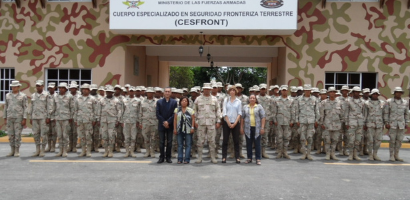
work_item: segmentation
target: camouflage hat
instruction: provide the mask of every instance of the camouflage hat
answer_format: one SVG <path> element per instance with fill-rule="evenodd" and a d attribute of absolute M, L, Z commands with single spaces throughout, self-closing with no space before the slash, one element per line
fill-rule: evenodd
<path fill-rule="evenodd" d="M 153 88 L 155 89 L 155 92 L 162 92 L 162 88 L 158 87 Z"/>
<path fill-rule="evenodd" d="M 130 84 L 125 84 L 124 88 L 125 87 L 126 88 L 130 88 Z"/>
<path fill-rule="evenodd" d="M 362 92 L 364 93 L 362 94 L 366 93 L 370 93 L 370 89 L 368 88 L 364 88 Z"/>
<path fill-rule="evenodd" d="M 104 86 L 100 86 L 98 90 L 99 91 L 105 91 L 105 90 Z"/>
<path fill-rule="evenodd" d="M 280 88 L 281 92 L 283 90 L 288 90 L 288 85 L 282 85 Z"/>
<path fill-rule="evenodd" d="M 136 91 L 136 88 L 134 86 L 130 86 L 129 92 L 130 91 Z"/>
<path fill-rule="evenodd" d="M 321 89 L 320 92 L 320 94 L 327 94 L 327 90 L 325 89 Z"/>
<path fill-rule="evenodd" d="M 190 93 L 194 93 L 192 92 L 197 93 L 198 93 L 198 89 L 196 88 L 191 88 L 190 91 Z"/>
<path fill-rule="evenodd" d="M 211 82 L 212 88 L 217 88 L 217 83 L 213 82 L 212 84 Z"/>
<path fill-rule="evenodd" d="M 141 87 L 140 86 L 136 86 L 135 91 L 141 91 Z"/>
<path fill-rule="evenodd" d="M 70 90 L 72 88 L 78 88 L 77 82 L 75 81 L 71 81 L 71 84 L 69 86 Z"/>
<path fill-rule="evenodd" d="M 116 88 L 121 89 L 121 86 L 120 85 L 116 85 L 115 84 L 114 89 L 118 89 Z"/>
<path fill-rule="evenodd" d="M 372 89 L 371 91 L 371 95 L 375 94 L 375 93 L 380 95 L 380 93 L 378 89 Z"/>
<path fill-rule="evenodd" d="M 126 88 L 125 87 L 121 87 L 121 89 L 123 92 L 127 92 Z"/>
<path fill-rule="evenodd" d="M 344 87 L 343 85 L 340 91 L 345 90 L 349 90 L 349 87 L 345 85 Z"/>
<path fill-rule="evenodd" d="M 260 84 L 259 87 L 261 89 L 267 89 L 267 84 Z"/>
<path fill-rule="evenodd" d="M 37 85 L 43 86 L 44 85 L 44 81 L 42 80 L 38 80 L 34 83 Z"/>
<path fill-rule="evenodd" d="M 84 83 L 81 87 L 81 89 L 90 89 L 90 85 L 86 83 Z"/>
<path fill-rule="evenodd" d="M 183 92 L 188 92 L 188 88 L 182 88 Z"/>
<path fill-rule="evenodd" d="M 361 88 L 357 86 L 355 86 L 354 88 L 353 86 L 352 92 L 361 92 Z"/>
<path fill-rule="evenodd" d="M 202 89 L 212 89 L 211 84 L 212 83 L 204 83 Z"/>
<path fill-rule="evenodd" d="M 218 88 L 222 88 L 223 86 L 222 82 L 217 82 L 217 86 Z"/>
<path fill-rule="evenodd" d="M 178 89 L 177 88 L 176 93 L 183 94 L 183 90 L 182 89 Z"/>
<path fill-rule="evenodd" d="M 17 87 L 21 86 L 20 82 L 15 80 L 11 82 L 13 83 L 10 84 L 10 87 Z"/>
<path fill-rule="evenodd" d="M 394 92 L 393 90 L 393 95 L 395 92 L 399 92 L 403 93 L 404 92 L 402 88 L 400 87 L 395 87 Z"/>
<path fill-rule="evenodd" d="M 176 93 L 176 90 L 178 89 L 174 88 L 171 88 L 171 93 Z"/>
<path fill-rule="evenodd" d="M 68 86 L 66 82 L 60 82 L 58 86 L 58 88 L 63 88 L 63 87 L 67 89 L 68 89 Z"/>
<path fill-rule="evenodd" d="M 48 84 L 48 88 L 55 88 L 55 84 L 56 86 L 55 82 L 49 82 Z"/>
<path fill-rule="evenodd" d="M 342 95 L 340 92 L 340 90 L 337 90 L 336 95 Z"/>
<path fill-rule="evenodd" d="M 154 93 L 155 92 L 153 88 L 152 87 L 148 87 L 146 90 L 146 93 Z"/>
<path fill-rule="evenodd" d="M 311 90 L 312 90 L 312 88 L 310 84 L 305 84 L 303 88 L 304 91 L 308 90 L 306 91 Z"/>
<path fill-rule="evenodd" d="M 259 86 L 255 85 L 253 87 L 254 91 L 259 92 L 260 90 Z"/>
<path fill-rule="evenodd" d="M 312 89 L 312 93 L 320 93 L 319 89 L 317 87 L 313 87 Z"/>
<path fill-rule="evenodd" d="M 252 87 L 250 87 L 249 90 L 249 92 L 252 92 L 256 90 Z"/>
<path fill-rule="evenodd" d="M 236 84 L 235 85 L 236 88 L 240 88 L 244 89 L 245 88 L 241 85 L 243 84 L 238 83 Z"/>
<path fill-rule="evenodd" d="M 301 90 L 303 91 L 303 86 L 298 86 L 297 89 L 298 91 Z"/>
<path fill-rule="evenodd" d="M 90 87 L 91 90 L 97 90 L 98 88 L 99 87 L 95 84 L 91 84 Z"/>
<path fill-rule="evenodd" d="M 339 93 L 339 91 L 337 91 L 335 87 L 329 87 L 327 91 L 328 92 L 334 92 Z"/>
<path fill-rule="evenodd" d="M 114 92 L 114 87 L 110 85 L 107 85 L 105 89 L 106 92 Z"/>
<path fill-rule="evenodd" d="M 279 89 L 279 86 L 277 85 L 271 85 L 269 89 L 269 90 L 278 89 Z"/>
<path fill-rule="evenodd" d="M 144 91 L 148 90 L 147 89 L 145 86 L 141 86 L 141 90 Z"/>
<path fill-rule="evenodd" d="M 290 89 L 291 92 L 294 93 L 298 91 L 296 86 L 291 86 Z"/>

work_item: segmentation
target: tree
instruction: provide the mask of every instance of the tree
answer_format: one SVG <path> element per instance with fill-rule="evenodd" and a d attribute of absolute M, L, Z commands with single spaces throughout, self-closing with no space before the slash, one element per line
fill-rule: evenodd
<path fill-rule="evenodd" d="M 267 73 L 267 68 L 247 67 L 221 67 L 214 71 L 213 73 L 216 78 L 224 84 L 228 83 L 229 84 L 233 85 L 240 82 L 245 89 L 244 93 L 248 95 L 248 89 L 254 85 L 258 85 L 262 83 L 266 83 Z"/>
<path fill-rule="evenodd" d="M 184 87 L 190 88 L 194 86 L 194 73 L 191 69 L 191 67 L 183 67 L 175 66 L 170 68 L 170 87 L 182 88 L 186 88 Z"/>

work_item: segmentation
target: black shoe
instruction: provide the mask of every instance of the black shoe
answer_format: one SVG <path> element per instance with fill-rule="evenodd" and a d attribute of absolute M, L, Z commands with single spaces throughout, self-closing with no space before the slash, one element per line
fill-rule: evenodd
<path fill-rule="evenodd" d="M 172 160 L 169 158 L 167 158 L 166 161 L 168 163 L 172 163 Z"/>
<path fill-rule="evenodd" d="M 164 162 L 164 158 L 159 158 L 159 159 L 157 163 L 159 164 Z"/>

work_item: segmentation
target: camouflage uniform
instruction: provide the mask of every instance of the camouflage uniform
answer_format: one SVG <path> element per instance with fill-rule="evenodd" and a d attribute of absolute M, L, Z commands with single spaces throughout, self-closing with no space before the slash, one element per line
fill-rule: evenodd
<path fill-rule="evenodd" d="M 124 140 L 123 127 L 119 125 L 119 126 L 116 127 L 115 132 L 116 130 L 115 141 L 115 151 L 120 152 L 120 149 L 122 145 Z M 121 96 L 115 97 L 119 100 L 122 110 L 122 114 L 124 111 L 124 106 L 123 102 L 125 98 L 124 96 L 120 95 Z"/>
<path fill-rule="evenodd" d="M 56 156 L 61 156 L 66 157 L 67 155 L 67 150 L 69 143 L 69 133 L 71 128 L 69 120 L 72 120 L 74 113 L 74 101 L 73 96 L 67 93 L 64 95 L 60 95 L 62 94 L 57 95 L 54 99 L 54 118 L 56 122 L 57 137 L 59 141 L 59 145 L 60 151 Z"/>
<path fill-rule="evenodd" d="M 295 111 L 294 100 L 289 97 L 285 98 L 281 97 L 272 102 L 271 107 L 272 110 L 271 119 L 276 125 L 277 122 L 277 140 L 276 145 L 278 152 L 277 158 L 282 158 L 282 156 L 286 158 L 290 159 L 287 153 L 289 142 L 291 136 L 290 125 L 294 123 L 295 115 Z"/>
<path fill-rule="evenodd" d="M 220 105 L 217 98 L 211 95 L 209 96 L 199 96 L 195 101 L 195 105 L 194 109 L 196 114 L 198 126 L 198 140 L 197 144 L 198 150 L 198 159 L 196 163 L 202 163 L 202 158 L 203 146 L 207 138 L 208 143 L 211 154 L 211 159 L 213 163 L 218 163 L 215 159 L 215 141 L 216 129 L 215 124 L 220 122 L 221 114 Z"/>
<path fill-rule="evenodd" d="M 271 103 L 272 100 L 271 100 L 270 96 L 266 95 L 264 96 L 258 95 L 257 98 L 259 104 L 264 108 L 266 119 L 271 119 L 271 107 L 270 109 Z M 262 155 L 263 158 L 269 158 L 269 157 L 266 153 L 266 149 L 268 145 L 268 135 L 270 134 L 263 134 L 261 139 Z M 266 124 L 265 122 L 265 128 L 264 126 L 265 133 L 270 133 L 270 126 L 268 121 Z"/>
<path fill-rule="evenodd" d="M 91 157 L 91 149 L 93 144 L 92 140 L 93 126 L 93 122 L 97 121 L 96 117 L 97 107 L 97 100 L 93 96 L 89 95 L 90 96 L 81 96 L 76 99 L 74 108 L 75 112 L 73 119 L 76 126 L 78 137 L 80 138 L 80 142 L 82 149 L 82 153 L 79 155 L 82 156 L 87 155 L 87 157 Z"/>
<path fill-rule="evenodd" d="M 113 150 L 115 143 L 115 138 L 116 130 L 115 132 L 116 124 L 121 121 L 122 111 L 122 104 L 119 99 L 114 97 L 110 98 L 104 97 L 98 102 L 97 113 L 97 119 L 100 123 L 100 132 L 102 136 L 102 139 L 104 143 L 103 145 L 105 149 L 105 153 L 102 157 L 112 157 Z"/>
<path fill-rule="evenodd" d="M 77 152 L 77 144 L 78 140 L 77 125 L 76 127 L 73 120 L 70 124 L 70 131 L 68 132 L 69 134 L 69 139 L 68 152 L 72 151 L 73 152 Z M 82 95 L 77 91 L 76 95 L 68 94 L 71 95 L 73 98 L 74 102 Z"/>
<path fill-rule="evenodd" d="M 271 149 L 276 149 L 276 153 L 278 150 L 276 146 L 277 146 L 277 128 L 278 128 L 275 124 L 271 124 L 273 125 L 270 125 L 269 140 L 271 144 Z M 271 99 L 270 105 L 272 110 L 272 106 L 275 105 L 276 101 L 280 98 L 281 98 L 280 96 L 276 97 L 277 96 L 271 96 L 270 95 Z M 271 120 L 272 118 L 274 116 L 271 116 Z M 272 112 L 271 113 L 272 115 Z"/>
<path fill-rule="evenodd" d="M 322 134 L 323 134 L 324 142 L 326 153 L 326 160 L 330 160 L 330 158 L 334 160 L 338 160 L 335 155 L 336 146 L 339 140 L 340 130 L 341 130 L 344 117 L 342 107 L 341 109 L 342 102 L 336 99 L 334 100 L 326 99 L 320 103 L 319 110 L 320 108 L 320 116 L 319 125 L 324 127 Z"/>
<path fill-rule="evenodd" d="M 313 141 L 313 137 L 315 130 L 314 124 L 318 122 L 319 118 L 319 108 L 316 97 L 312 96 L 306 98 L 304 95 L 295 100 L 295 123 L 300 123 L 299 129 L 301 149 L 301 153 L 303 154 L 301 159 L 306 159 L 312 160 L 311 155 L 310 157 L 311 148 Z M 306 144 L 307 141 L 307 146 Z"/>
<path fill-rule="evenodd" d="M 144 144 L 144 140 L 142 134 L 142 129 L 139 128 L 141 127 L 137 127 L 137 131 L 136 146 L 135 144 L 136 148 L 135 151 L 139 153 L 141 153 L 141 146 L 145 145 Z M 134 97 L 137 98 L 142 102 L 144 99 L 145 98 L 141 96 L 139 97 Z M 137 91 L 138 91 L 141 89 L 137 87 Z"/>
<path fill-rule="evenodd" d="M 125 135 L 125 141 L 126 155 L 123 157 L 128 157 L 130 153 L 132 157 L 136 157 L 134 153 L 135 146 L 137 134 L 137 122 L 139 121 L 141 101 L 139 98 L 128 98 L 123 101 L 124 105 L 124 112 L 122 118 L 124 137 Z"/>
<path fill-rule="evenodd" d="M 216 129 L 215 146 L 216 146 L 215 149 L 216 153 L 215 155 L 217 159 L 218 157 L 218 149 L 220 149 L 220 143 L 222 132 L 222 125 L 217 129 Z M 219 103 L 220 108 L 222 108 L 222 104 L 224 100 L 224 98 L 222 94 L 223 93 L 218 93 L 216 97 Z M 222 119 L 222 114 L 221 116 L 221 121 Z"/>
<path fill-rule="evenodd" d="M 49 147 L 45 150 L 46 152 L 50 151 L 51 152 L 55 152 L 55 147 L 57 140 L 56 122 L 53 115 L 51 115 L 50 118 L 50 122 L 48 125 L 48 133 Z M 59 94 L 55 93 L 52 96 L 49 92 L 48 94 L 49 94 L 47 98 L 51 101 L 53 106 L 54 106 L 54 98 Z M 53 109 L 54 111 L 54 108 Z"/>
<path fill-rule="evenodd" d="M 98 147 L 99 149 L 101 141 L 100 124 L 97 123 L 97 124 L 93 126 L 92 138 L 93 144 L 92 150 L 96 151 L 94 152 L 99 152 Z M 96 100 L 96 102 L 95 103 L 98 108 L 98 102 L 104 97 L 98 94 L 96 95 L 90 95 L 93 96 Z"/>
<path fill-rule="evenodd" d="M 348 130 L 347 129 L 348 135 L 348 145 L 350 153 L 349 158 L 349 160 L 362 160 L 358 157 L 358 153 L 360 149 L 360 143 L 363 135 L 364 117 L 363 115 L 364 111 L 364 102 L 360 99 L 352 99 L 354 98 L 347 100 L 347 106 L 345 111 L 344 112 L 345 118 L 344 120 L 346 124 L 346 126 L 350 126 Z"/>
<path fill-rule="evenodd" d="M 27 97 L 24 93 L 20 92 L 18 94 L 8 93 L 6 97 L 4 109 L 4 113 L 3 117 L 7 120 L 7 133 L 9 138 L 9 142 L 11 147 L 11 152 L 8 156 L 13 156 L 19 157 L 19 150 L 21 143 L 21 133 L 24 127 L 21 125 L 22 120 L 27 118 L 27 112 L 28 102 Z"/>
<path fill-rule="evenodd" d="M 149 100 L 151 99 L 145 98 L 141 103 L 141 105 L 139 113 L 139 119 L 140 119 L 139 123 L 142 124 L 142 135 L 144 139 L 145 143 L 146 153 L 143 157 L 147 157 L 151 156 L 153 159 L 155 156 L 154 150 L 155 140 L 155 134 L 157 130 L 158 122 L 156 115 L 156 102 L 158 102 L 154 99 Z"/>
<path fill-rule="evenodd" d="M 369 100 L 365 102 L 364 117 L 364 122 L 367 128 L 367 144 L 369 156 L 369 160 L 379 160 L 380 162 L 380 158 L 377 155 L 378 150 L 381 144 L 383 132 L 384 123 L 383 116 L 383 109 L 385 102 L 381 100 Z"/>
<path fill-rule="evenodd" d="M 339 151 L 339 155 L 343 156 L 343 155 L 347 156 L 350 154 L 347 152 L 348 144 L 348 131 L 346 128 L 345 121 L 343 121 L 341 130 L 341 133 L 339 137 L 339 141 L 337 147 Z M 349 98 L 350 97 L 345 97 L 341 96 L 337 98 L 342 103 L 341 107 L 343 111 L 343 113 L 345 113 L 347 108 L 347 102 Z"/>
<path fill-rule="evenodd" d="M 48 134 L 49 128 L 46 120 L 51 118 L 51 115 L 53 111 L 54 102 L 49 96 L 48 92 L 43 91 L 41 94 L 37 93 L 32 94 L 31 100 L 30 113 L 29 113 L 32 125 L 32 129 L 34 137 L 36 148 L 36 153 L 32 156 L 44 156 L 45 148 L 48 142 Z M 42 147 L 40 152 L 40 144 Z"/>
<path fill-rule="evenodd" d="M 406 131 L 406 126 L 409 122 L 409 115 L 408 110 L 409 104 L 407 100 L 401 99 L 398 100 L 393 98 L 391 98 L 386 101 L 383 112 L 383 118 L 386 125 L 390 125 L 389 134 L 390 139 L 389 144 L 390 157 L 390 161 L 403 161 L 399 156 L 399 151 L 401 147 L 405 131 Z"/>

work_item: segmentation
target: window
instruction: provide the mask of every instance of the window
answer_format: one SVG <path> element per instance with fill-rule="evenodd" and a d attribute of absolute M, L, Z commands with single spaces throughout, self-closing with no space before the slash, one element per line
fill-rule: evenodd
<path fill-rule="evenodd" d="M 353 86 L 358 86 L 363 89 L 363 88 L 367 88 L 372 89 L 377 88 L 377 73 L 360 73 L 354 72 L 350 73 L 342 72 L 327 72 L 325 75 L 325 88 L 327 89 L 330 87 L 336 87 L 337 90 L 341 89 L 342 86 L 346 85 L 350 88 L 355 87 Z"/>
<path fill-rule="evenodd" d="M 10 86 L 9 86 L 14 79 L 15 77 L 15 70 L 12 68 L 0 68 L 0 102 L 4 102 L 7 93 L 11 92 L 11 90 Z"/>
<path fill-rule="evenodd" d="M 80 86 L 85 83 L 91 84 L 92 80 L 91 73 L 91 69 L 47 69 L 46 72 L 46 84 L 47 86 L 49 82 L 55 82 L 57 87 L 58 86 L 60 82 L 65 82 L 70 85 L 71 81 L 76 81 L 79 86 Z"/>

